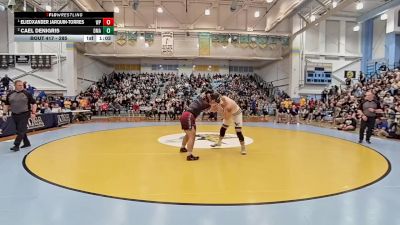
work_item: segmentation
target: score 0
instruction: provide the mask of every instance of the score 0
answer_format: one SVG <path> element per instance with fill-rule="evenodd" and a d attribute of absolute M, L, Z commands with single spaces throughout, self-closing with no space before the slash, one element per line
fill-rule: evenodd
<path fill-rule="evenodd" d="M 114 18 L 103 18 L 103 24 L 101 25 L 106 26 L 114 26 Z"/>

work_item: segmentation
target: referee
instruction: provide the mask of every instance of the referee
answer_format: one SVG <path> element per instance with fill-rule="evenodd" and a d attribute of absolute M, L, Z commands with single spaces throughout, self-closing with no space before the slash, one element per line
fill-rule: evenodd
<path fill-rule="evenodd" d="M 24 85 L 22 81 L 18 80 L 14 82 L 15 90 L 11 92 L 7 95 L 4 108 L 3 118 L 4 122 L 7 118 L 7 114 L 9 107 L 11 107 L 12 117 L 14 121 L 17 132 L 17 137 L 15 138 L 14 145 L 10 150 L 15 151 L 19 151 L 21 142 L 23 140 L 24 144 L 21 148 L 29 147 L 31 146 L 26 133 L 28 129 L 27 127 L 29 118 L 35 119 L 36 105 L 32 95 L 25 90 L 24 89 Z"/>
<path fill-rule="evenodd" d="M 366 142 L 371 145 L 370 139 L 372 135 L 373 130 L 375 126 L 375 121 L 378 113 L 383 113 L 383 112 L 378 101 L 375 101 L 373 93 L 369 90 L 365 95 L 365 100 L 360 104 L 359 108 L 358 113 L 361 117 L 361 124 L 359 136 L 359 143 L 362 143 L 364 139 L 364 135 L 365 129 L 367 129 L 366 136 Z"/>

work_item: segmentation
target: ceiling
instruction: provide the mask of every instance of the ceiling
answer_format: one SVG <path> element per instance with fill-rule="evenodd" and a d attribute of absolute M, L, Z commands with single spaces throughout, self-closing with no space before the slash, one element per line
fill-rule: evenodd
<path fill-rule="evenodd" d="M 364 4 L 364 8 L 360 10 L 356 10 L 356 2 L 353 3 L 347 6 L 343 9 L 333 14 L 333 16 L 348 17 L 352 17 L 356 18 L 367 12 L 372 10 L 382 5 L 393 0 L 362 0 L 363 4 Z M 301 9 L 300 8 L 299 14 L 306 20 L 310 23 L 310 16 L 314 14 L 317 18 L 325 14 L 325 13 L 333 8 L 332 4 L 332 0 L 313 0 L 308 4 Z M 338 4 L 345 1 L 343 0 L 337 0 Z"/>
<path fill-rule="evenodd" d="M 311 15 L 315 15 L 317 19 L 332 10 L 332 0 L 275 0 L 271 3 L 267 3 L 266 0 L 26 0 L 27 4 L 27 11 L 33 11 L 33 5 L 37 10 L 44 9 L 46 5 L 52 5 L 52 11 L 80 11 L 81 9 L 87 11 L 114 11 L 114 7 L 118 7 L 119 12 L 114 14 L 117 29 L 150 31 L 165 30 L 188 32 L 192 31 L 197 32 L 206 31 L 210 32 L 251 33 L 258 33 L 265 34 L 266 31 L 270 33 L 290 34 L 290 27 L 288 21 L 284 19 L 296 14 L 300 15 L 305 21 L 310 22 Z M 337 10 L 329 15 L 347 17 L 357 17 L 392 0 L 361 0 L 364 4 L 364 8 L 360 11 L 355 10 L 356 5 L 355 0 L 335 0 L 340 4 L 343 2 L 354 1 L 342 10 Z M 17 3 L 16 10 L 22 10 L 24 3 L 22 0 L 16 0 Z M 134 1 L 138 3 L 136 10 L 133 9 Z M 9 0 L 0 0 L 5 6 Z M 210 15 L 205 15 L 206 9 L 210 10 Z M 157 12 L 158 7 L 163 9 L 162 13 Z M 259 17 L 254 17 L 257 11 L 259 12 Z"/>
<path fill-rule="evenodd" d="M 226 66 L 239 65 L 244 65 L 244 64 L 258 68 L 262 67 L 270 63 L 280 59 L 272 59 L 270 60 L 249 58 L 251 59 L 240 58 L 236 59 L 231 59 L 227 60 L 226 58 L 218 57 L 174 57 L 166 59 L 167 58 L 162 58 L 152 57 L 148 58 L 126 57 L 108 56 L 104 55 L 94 54 L 84 54 L 87 56 L 92 57 L 97 60 L 103 63 L 108 65 L 123 64 L 149 64 L 151 59 L 151 63 L 164 64 L 178 63 L 180 65 L 204 65 L 212 63 L 214 65 Z"/>

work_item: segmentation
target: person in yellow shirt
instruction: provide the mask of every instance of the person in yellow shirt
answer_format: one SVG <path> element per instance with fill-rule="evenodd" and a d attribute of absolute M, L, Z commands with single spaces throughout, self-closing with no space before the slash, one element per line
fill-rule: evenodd
<path fill-rule="evenodd" d="M 300 102 L 300 107 L 302 107 L 306 106 L 306 98 L 305 97 L 301 97 Z"/>
<path fill-rule="evenodd" d="M 71 107 L 72 102 L 71 102 L 69 98 L 67 98 L 64 102 L 64 106 L 66 109 L 70 109 Z"/>
<path fill-rule="evenodd" d="M 292 103 L 293 103 L 291 99 L 290 98 L 286 98 L 288 99 L 285 99 L 284 103 L 283 101 L 285 109 L 291 109 Z"/>
<path fill-rule="evenodd" d="M 80 98 L 79 104 L 82 109 L 86 109 L 88 105 L 88 100 L 86 98 L 82 98 L 81 100 Z"/>

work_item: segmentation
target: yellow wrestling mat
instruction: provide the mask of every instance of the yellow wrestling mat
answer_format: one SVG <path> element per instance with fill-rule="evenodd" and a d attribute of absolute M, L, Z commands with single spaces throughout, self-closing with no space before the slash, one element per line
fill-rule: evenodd
<path fill-rule="evenodd" d="M 102 131 L 64 138 L 41 146 L 27 155 L 24 162 L 28 171 L 43 180 L 67 188 L 93 194 L 122 199 L 167 203 L 225 205 L 274 203 L 301 200 L 334 195 L 360 188 L 375 182 L 385 176 L 390 167 L 388 161 L 381 155 L 373 150 L 351 142 L 312 133 L 259 127 L 245 127 L 243 132 L 249 142 L 255 141 L 247 146 L 248 155 L 244 156 L 240 155 L 240 147 L 213 149 L 207 148 L 208 144 L 218 136 L 219 126 L 198 125 L 199 132 L 211 132 L 211 134 L 204 133 L 198 137 L 198 143 L 203 142 L 203 149 L 195 149 L 195 155 L 200 155 L 200 161 L 186 162 L 186 154 L 180 154 L 176 144 L 180 145 L 180 135 L 172 135 L 182 133 L 179 126 L 142 127 Z M 224 143 L 229 146 L 236 146 L 234 128 L 229 128 L 230 135 Z M 165 140 L 169 135 L 174 137 Z"/>

